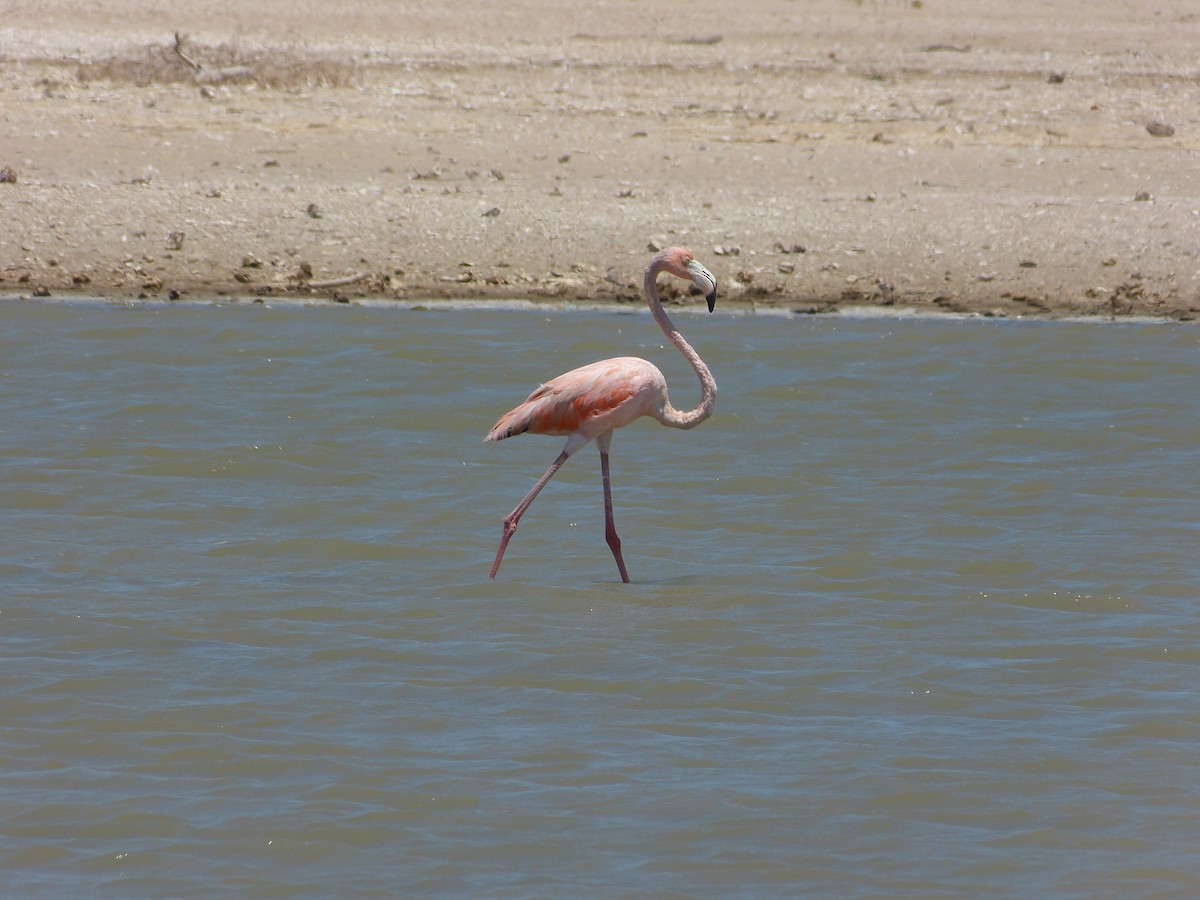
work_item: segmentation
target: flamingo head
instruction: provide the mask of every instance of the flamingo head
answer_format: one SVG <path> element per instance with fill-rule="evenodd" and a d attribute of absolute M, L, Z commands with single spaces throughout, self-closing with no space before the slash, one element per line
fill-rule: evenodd
<path fill-rule="evenodd" d="M 697 260 L 691 251 L 682 247 L 675 247 L 663 251 L 666 271 L 683 279 L 692 281 L 705 297 L 710 313 L 715 309 L 717 282 L 715 276 Z"/>

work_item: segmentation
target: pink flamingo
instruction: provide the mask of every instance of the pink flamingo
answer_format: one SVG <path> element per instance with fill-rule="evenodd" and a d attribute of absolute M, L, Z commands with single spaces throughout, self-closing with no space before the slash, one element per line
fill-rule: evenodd
<path fill-rule="evenodd" d="M 716 382 L 706 364 L 672 324 L 659 298 L 655 279 L 662 270 L 693 283 L 704 293 L 710 313 L 715 307 L 716 279 L 687 249 L 676 247 L 660 251 L 649 263 L 644 278 L 644 295 L 657 324 L 695 370 L 701 384 L 702 398 L 698 406 L 686 412 L 676 410 L 668 400 L 666 380 L 658 368 L 646 360 L 634 357 L 612 358 L 572 370 L 538 387 L 523 403 L 500 418 L 484 440 L 493 442 L 526 432 L 568 436 L 565 448 L 524 498 L 503 521 L 503 533 L 489 576 L 494 579 L 522 515 L 545 485 L 572 454 L 594 438 L 599 448 L 605 511 L 606 538 L 624 583 L 629 581 L 614 523 L 609 470 L 609 452 L 613 430 L 646 415 L 669 427 L 691 429 L 709 417 L 715 405 Z"/>

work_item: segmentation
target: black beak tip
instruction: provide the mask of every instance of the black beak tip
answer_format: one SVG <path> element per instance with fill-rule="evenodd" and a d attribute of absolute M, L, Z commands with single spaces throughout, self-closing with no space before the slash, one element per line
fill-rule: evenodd
<path fill-rule="evenodd" d="M 716 291 L 714 290 L 705 296 L 709 312 L 711 313 L 715 310 L 716 295 Z"/>

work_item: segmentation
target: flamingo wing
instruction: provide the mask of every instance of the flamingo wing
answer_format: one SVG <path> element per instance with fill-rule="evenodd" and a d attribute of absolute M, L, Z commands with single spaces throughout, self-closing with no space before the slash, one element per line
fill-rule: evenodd
<path fill-rule="evenodd" d="M 553 435 L 581 434 L 588 439 L 626 424 L 660 406 L 665 395 L 665 380 L 657 367 L 645 360 L 633 356 L 605 360 L 572 370 L 540 386 L 520 405 L 504 415 L 489 432 L 486 441 L 497 441 L 526 432 Z"/>

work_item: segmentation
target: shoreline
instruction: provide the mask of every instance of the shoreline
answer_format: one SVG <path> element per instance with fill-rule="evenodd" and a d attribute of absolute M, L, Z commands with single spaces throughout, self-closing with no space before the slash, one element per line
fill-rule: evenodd
<path fill-rule="evenodd" d="M 234 295 L 172 299 L 158 296 L 138 297 L 102 296 L 68 292 L 46 297 L 0 293 L 0 303 L 33 303 L 147 309 L 217 307 L 255 307 L 293 309 L 379 309 L 400 312 L 481 311 L 525 313 L 529 314 L 591 312 L 641 316 L 650 314 L 644 304 L 638 305 L 595 300 L 463 298 L 400 299 L 368 296 L 340 299 L 327 296 L 274 295 L 270 296 Z M 711 314 L 703 303 L 670 305 L 671 317 L 769 317 L 791 320 L 825 318 L 852 321 L 884 320 L 892 322 L 947 321 L 1040 324 L 1090 324 L 1108 326 L 1193 326 L 1197 320 L 1175 316 L 1127 314 L 1109 315 L 1088 314 L 1072 315 L 1053 311 L 1043 314 L 1013 316 L 983 312 L 962 312 L 894 305 L 841 305 L 824 310 L 794 309 L 782 305 L 766 306 L 744 303 L 726 304 L 718 300 L 718 308 Z"/>

